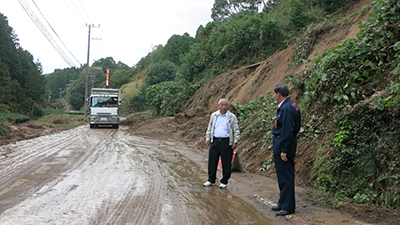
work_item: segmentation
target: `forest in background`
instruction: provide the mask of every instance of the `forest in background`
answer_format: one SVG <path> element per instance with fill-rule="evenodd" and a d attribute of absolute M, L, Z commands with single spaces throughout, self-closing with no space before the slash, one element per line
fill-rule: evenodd
<path fill-rule="evenodd" d="M 132 67 L 127 66 L 122 62 L 116 63 L 112 57 L 101 59 L 93 63 L 89 68 L 90 80 L 89 87 L 104 87 L 106 69 L 110 69 L 110 84 L 112 88 L 121 88 L 123 104 L 122 109 L 123 114 L 146 111 L 150 110 L 153 117 L 171 116 L 185 109 L 186 102 L 204 82 L 218 75 L 238 68 L 247 65 L 264 60 L 269 56 L 293 43 L 298 35 L 302 33 L 308 24 L 321 22 L 340 13 L 351 0 L 343 0 L 342 5 L 330 0 L 319 1 L 315 0 L 294 0 L 262 1 L 258 0 L 234 1 L 216 0 L 211 15 L 213 21 L 204 26 L 199 26 L 195 37 L 191 37 L 186 33 L 182 35 L 175 34 L 163 45 L 155 46 L 152 51 L 142 58 Z M 80 110 L 83 106 L 84 87 L 86 75 L 85 67 L 81 67 L 77 72 L 57 70 L 47 77 L 47 82 L 46 94 L 50 90 L 54 99 L 65 96 L 71 110 Z M 60 89 L 65 90 L 67 84 L 69 91 L 59 91 Z M 258 11 L 263 8 L 262 12 Z"/>
<path fill-rule="evenodd" d="M 330 50 L 312 62 L 306 60 L 310 45 L 309 41 L 317 30 L 306 29 L 312 24 L 334 25 L 347 22 L 345 17 L 342 21 L 333 19 L 356 0 L 322 0 L 231 1 L 216 0 L 211 14 L 213 21 L 198 28 L 195 38 L 185 34 L 172 36 L 165 46 L 158 45 L 135 65 L 131 67 L 107 57 L 94 62 L 90 67 L 90 87 L 103 87 L 105 82 L 105 70 L 110 69 L 110 87 L 121 88 L 123 99 L 122 114 L 150 111 L 153 117 L 172 116 L 185 110 L 189 98 L 207 81 L 220 74 L 226 74 L 235 69 L 261 61 L 297 42 L 291 65 L 310 64 L 307 74 L 288 74 L 286 82 L 293 84 L 297 90 L 305 120 L 302 141 L 319 141 L 319 137 L 329 129 L 330 135 L 321 142 L 318 163 L 310 174 L 309 185 L 335 194 L 339 200 L 378 204 L 399 210 L 400 206 L 399 184 L 400 180 L 399 135 L 399 102 L 400 90 L 399 79 L 400 41 L 399 26 L 400 4 L 394 0 L 378 0 L 363 10 L 374 7 L 374 12 L 368 21 L 362 25 L 356 39 L 346 40 L 342 46 Z M 1 76 L 0 91 L 1 119 L 17 122 L 42 115 L 41 107 L 58 107 L 79 110 L 83 107 L 86 66 L 56 70 L 44 78 L 41 74 L 40 62 L 34 62 L 29 52 L 19 47 L 17 37 L 9 26 L 5 17 L 0 15 L 0 54 Z M 269 95 L 253 100 L 244 105 L 236 105 L 245 138 L 258 138 L 262 148 L 269 149 L 269 120 L 274 104 Z M 273 161 L 266 161 L 261 169 L 267 170 Z M 1 123 L 0 132 L 7 132 Z M 52 99 L 49 105 L 49 92 Z M 253 149 L 247 149 L 250 155 Z"/>

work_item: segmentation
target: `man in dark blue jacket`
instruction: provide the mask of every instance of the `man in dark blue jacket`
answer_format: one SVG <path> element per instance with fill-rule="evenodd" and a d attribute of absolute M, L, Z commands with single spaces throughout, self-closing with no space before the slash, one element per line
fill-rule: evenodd
<path fill-rule="evenodd" d="M 277 112 L 277 116 L 275 119 L 275 123 L 272 129 L 273 139 L 273 153 L 277 176 L 280 193 L 280 197 L 278 203 L 278 205 L 271 208 L 274 211 L 278 211 L 276 215 L 281 216 L 293 214 L 295 210 L 295 184 L 294 179 L 295 175 L 294 162 L 297 145 L 297 141 L 296 137 L 301 127 L 301 115 L 299 107 L 293 102 L 289 96 L 289 90 L 287 86 L 283 84 L 277 84 L 274 89 L 274 96 L 278 103 L 280 103 Z"/>

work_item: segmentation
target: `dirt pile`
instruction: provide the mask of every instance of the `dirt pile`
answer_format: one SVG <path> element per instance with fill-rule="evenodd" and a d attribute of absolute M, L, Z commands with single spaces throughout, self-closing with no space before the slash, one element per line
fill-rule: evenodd
<path fill-rule="evenodd" d="M 7 125 L 8 133 L 5 135 L 0 137 L 0 146 L 19 141 L 24 140 L 30 139 L 58 132 L 73 128 L 70 126 L 56 126 L 58 127 L 50 126 L 46 126 L 35 124 L 24 123 L 22 124 L 13 124 Z"/>
<path fill-rule="evenodd" d="M 129 132 L 134 135 L 141 135 L 158 139 L 164 139 L 166 140 L 171 139 L 185 142 L 192 145 L 196 145 L 199 148 L 205 148 L 204 142 L 205 132 L 207 128 L 210 112 L 201 107 L 196 107 L 191 109 L 190 109 L 183 113 L 179 113 L 173 117 L 167 117 L 151 120 L 147 120 L 141 116 L 133 116 L 121 122 L 121 125 L 129 125 Z"/>
<path fill-rule="evenodd" d="M 190 100 L 186 111 L 173 117 L 164 118 L 151 121 L 142 121 L 130 127 L 129 131 L 136 135 L 144 135 L 156 138 L 173 138 L 196 146 L 207 151 L 204 141 L 204 137 L 210 114 L 217 109 L 217 103 L 220 98 L 228 98 L 231 104 L 239 103 L 244 104 L 252 99 L 256 99 L 273 91 L 275 84 L 283 82 L 286 76 L 291 73 L 303 74 L 308 72 L 307 65 L 289 67 L 288 63 L 292 62 L 292 55 L 295 44 L 288 48 L 275 54 L 262 62 L 220 75 L 216 77 L 200 88 Z M 308 27 L 314 30 L 311 43 L 307 52 L 309 53 L 308 59 L 312 60 L 327 50 L 342 43 L 341 41 L 355 37 L 359 30 L 359 22 L 368 20 L 368 13 L 360 14 L 359 11 L 372 2 L 371 0 L 362 0 L 352 5 L 348 11 L 339 17 L 347 18 L 347 22 L 336 26 Z M 382 223 L 392 224 L 397 223 L 398 217 L 397 213 L 384 208 L 368 206 L 358 206 L 346 203 L 340 210 L 351 213 L 370 223 Z M 298 154 L 296 161 L 296 168 L 297 184 L 302 185 L 310 183 L 310 172 L 315 164 L 317 157 L 318 146 L 312 143 L 299 143 Z M 259 169 L 266 160 L 271 156 L 271 152 L 259 150 L 239 155 L 245 171 L 275 177 L 273 166 L 266 173 L 261 173 Z M 253 144 L 255 140 L 250 138 L 240 142 L 237 149 L 244 149 Z M 295 92 L 291 94 L 298 104 L 302 104 Z M 309 199 L 315 199 L 315 195 L 310 194 Z M 307 196 L 307 192 L 299 194 Z M 320 139 L 325 140 L 322 134 Z"/>
<path fill-rule="evenodd" d="M 231 105 L 237 103 L 244 104 L 252 99 L 258 99 L 261 95 L 265 95 L 273 91 L 273 87 L 278 83 L 284 82 L 285 76 L 291 73 L 307 73 L 307 65 L 302 65 L 289 67 L 288 63 L 292 62 L 292 55 L 295 44 L 286 49 L 273 55 L 264 61 L 256 64 L 247 66 L 231 72 L 217 76 L 199 89 L 188 102 L 187 110 L 183 113 L 179 114 L 174 117 L 163 118 L 154 120 L 150 124 L 139 117 L 130 118 L 124 123 L 128 125 L 132 125 L 132 133 L 139 135 L 146 135 L 155 137 L 176 138 L 186 142 L 194 144 L 203 149 L 204 136 L 210 114 L 218 109 L 216 104 L 220 98 L 229 98 Z M 317 55 L 321 55 L 327 50 L 342 43 L 341 41 L 347 39 L 355 37 L 359 30 L 358 26 L 360 21 L 365 21 L 369 18 L 367 13 L 361 15 L 356 12 L 372 2 L 371 0 L 364 0 L 356 3 L 344 14 L 338 17 L 344 17 L 348 18 L 348 22 L 335 26 L 326 26 L 314 27 L 310 26 L 309 29 L 314 29 L 313 37 L 308 50 L 309 54 L 308 59 L 313 60 Z M 317 155 L 317 147 L 310 144 L 304 144 L 299 146 L 298 152 L 299 156 L 296 168 L 301 182 L 303 175 L 309 174 Z M 241 158 L 248 171 L 254 172 L 258 172 L 261 167 L 263 162 L 270 156 L 270 152 L 260 151 L 247 155 L 242 155 Z M 239 143 L 239 149 L 244 149 L 255 140 L 248 139 Z M 296 98 L 296 93 L 292 93 L 292 96 L 299 105 L 301 105 L 300 99 Z M 230 111 L 235 111 L 232 107 Z M 167 127 L 168 132 L 164 132 Z"/>
<path fill-rule="evenodd" d="M 285 77 L 289 74 L 302 74 L 307 73 L 307 65 L 301 65 L 290 67 L 288 65 L 292 60 L 292 55 L 295 44 L 286 49 L 273 55 L 264 61 L 253 65 L 247 66 L 229 73 L 223 74 L 216 77 L 198 90 L 189 102 L 187 113 L 196 108 L 210 113 L 217 110 L 217 101 L 221 98 L 228 98 L 231 104 L 239 103 L 244 104 L 253 99 L 258 99 L 262 95 L 266 95 L 273 90 L 275 84 L 284 82 Z M 311 43 L 308 48 L 309 55 L 308 59 L 313 60 L 317 55 L 321 55 L 327 50 L 333 47 L 341 44 L 343 40 L 355 37 L 359 30 L 358 26 L 360 21 L 365 21 L 369 18 L 367 13 L 363 14 L 357 13 L 361 9 L 372 2 L 371 0 L 365 0 L 355 3 L 345 14 L 338 16 L 348 18 L 348 22 L 335 26 L 328 26 L 322 25 L 318 27 L 308 27 L 314 30 Z M 307 144 L 299 147 L 298 154 L 299 152 L 298 162 L 296 168 L 300 176 L 308 174 L 317 156 L 317 146 Z M 251 154 L 241 156 L 248 171 L 256 172 L 262 167 L 262 163 L 270 156 L 270 152 L 258 151 Z M 238 148 L 243 149 L 252 144 L 254 140 L 241 141 Z M 198 127 L 204 126 L 202 131 L 207 128 L 203 124 L 196 124 L 195 121 L 207 120 L 207 118 L 199 119 L 193 118 L 193 126 Z M 295 93 L 291 93 L 293 99 L 300 105 L 302 104 Z M 189 123 L 186 129 L 193 130 Z M 308 122 L 303 120 L 303 125 Z"/>
<path fill-rule="evenodd" d="M 307 65 L 287 67 L 291 60 L 294 44 L 287 49 L 277 53 L 262 62 L 239 69 L 216 77 L 203 86 L 189 101 L 187 108 L 184 112 L 172 117 L 148 120 L 139 115 L 133 116 L 121 122 L 121 126 L 128 127 L 127 132 L 138 136 L 142 135 L 160 140 L 173 140 L 180 141 L 204 151 L 209 151 L 203 142 L 208 123 L 210 114 L 217 109 L 217 101 L 221 98 L 228 98 L 231 104 L 239 103 L 244 104 L 252 99 L 256 99 L 272 91 L 275 84 L 283 82 L 285 77 L 291 73 L 307 73 Z M 321 55 L 325 51 L 334 46 L 340 45 L 342 40 L 354 38 L 358 31 L 358 22 L 367 20 L 368 14 L 361 15 L 355 12 L 370 4 L 373 0 L 362 0 L 353 5 L 351 9 L 343 16 L 349 18 L 348 22 L 337 26 L 310 27 L 310 29 L 316 29 L 310 49 L 308 59 L 313 60 L 316 54 Z M 366 222 L 376 224 L 398 224 L 398 215 L 394 212 L 381 207 L 362 205 L 345 204 L 338 209 L 353 215 Z M 309 182 L 308 179 L 317 156 L 318 147 L 312 143 L 300 143 L 298 149 L 298 155 L 296 161 L 296 179 L 298 186 Z M 252 154 L 239 154 L 243 167 L 246 172 L 261 174 L 265 176 L 276 177 L 272 168 L 266 174 L 258 170 L 272 153 L 260 150 L 252 152 Z M 57 131 L 56 128 L 47 127 L 37 128 L 27 126 L 18 131 L 12 131 L 0 139 L 0 145 L 11 142 L 29 138 L 29 134 L 38 136 Z M 305 189 L 296 193 L 301 199 L 320 199 L 322 203 L 325 198 L 325 194 Z M 239 142 L 238 149 L 244 149 L 253 144 L 254 139 L 249 138 Z M 295 101 L 300 104 L 300 100 L 295 96 Z M 236 110 L 232 107 L 231 111 Z"/>

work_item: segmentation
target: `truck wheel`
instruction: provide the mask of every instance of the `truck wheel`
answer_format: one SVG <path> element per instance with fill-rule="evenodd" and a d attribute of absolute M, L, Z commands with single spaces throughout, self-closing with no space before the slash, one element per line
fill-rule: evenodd
<path fill-rule="evenodd" d="M 90 128 L 94 128 L 96 126 L 94 124 L 90 124 Z"/>
<path fill-rule="evenodd" d="M 112 128 L 118 129 L 120 127 L 118 126 L 120 125 L 116 124 L 112 126 L 114 127 Z"/>

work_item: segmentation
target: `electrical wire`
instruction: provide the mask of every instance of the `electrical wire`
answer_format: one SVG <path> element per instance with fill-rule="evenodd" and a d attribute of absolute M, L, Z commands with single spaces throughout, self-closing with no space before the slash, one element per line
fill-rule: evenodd
<path fill-rule="evenodd" d="M 84 14 L 88 20 L 89 21 L 84 23 L 89 24 L 97 24 L 95 23 L 94 23 L 92 19 L 88 14 L 86 9 L 85 11 L 85 6 L 83 4 L 81 0 L 78 0 L 81 6 L 82 10 Z M 94 30 L 92 32 L 93 35 L 93 39 L 102 39 L 97 37 L 101 37 L 101 35 L 97 34 L 97 32 L 98 31 Z M 78 9 L 72 1 L 72 0 L 71 1 L 71 2 L 74 6 L 78 13 L 79 13 L 79 10 Z M 81 15 L 80 16 L 83 20 L 83 17 Z M 97 18 L 96 21 L 98 21 Z"/>
<path fill-rule="evenodd" d="M 70 5 L 65 1 L 67 0 L 63 0 L 65 5 L 66 5 L 71 13 L 74 17 L 77 23 L 81 25 L 81 26 L 78 27 L 85 29 L 83 30 L 86 30 L 86 27 L 83 25 L 86 23 L 81 16 L 80 20 L 81 19 L 80 21 L 73 12 L 73 10 L 72 10 Z"/>
<path fill-rule="evenodd" d="M 39 29 L 49 42 L 58 53 L 70 67 L 76 67 L 75 63 L 70 59 L 60 47 L 47 30 L 43 25 L 39 19 L 27 3 L 23 0 L 18 0 L 19 3 L 23 8 L 29 16 L 31 19 Z"/>
<path fill-rule="evenodd" d="M 61 39 L 57 33 L 50 24 L 44 15 L 39 8 L 34 0 L 31 1 L 33 2 L 37 9 L 45 20 L 51 29 L 55 34 L 58 38 L 61 43 L 70 54 L 76 61 L 77 63 L 78 61 L 78 64 L 82 65 L 82 64 L 72 53 L 64 43 Z"/>
<path fill-rule="evenodd" d="M 85 6 L 81 0 L 79 0 L 79 4 L 73 2 L 73 0 L 68 1 L 64 0 L 64 2 L 67 6 L 72 15 L 77 19 L 78 16 L 81 22 L 81 24 L 86 24 L 86 28 L 88 24 L 95 24 L 92 19 L 89 15 L 88 11 L 87 11 Z M 94 44 L 95 48 L 91 48 L 94 54 L 92 54 L 92 58 L 98 58 L 102 54 L 98 54 L 96 53 L 100 50 L 101 52 L 101 49 L 95 47 L 99 45 L 97 45 L 97 42 L 93 42 L 92 44 Z M 91 31 L 91 35 L 93 40 L 101 40 L 101 34 L 98 33 L 96 29 L 92 29 Z M 91 5 L 90 2 L 89 0 L 89 5 Z M 77 17 L 76 15 L 77 13 L 78 15 Z M 97 20 L 94 21 L 99 21 L 95 18 Z M 87 18 L 87 20 L 84 19 Z M 94 16 L 95 17 L 95 13 Z"/>
<path fill-rule="evenodd" d="M 82 7 L 83 11 L 89 20 L 90 23 L 93 23 L 90 21 L 92 21 L 90 17 L 88 15 L 85 9 L 85 8 L 80 0 L 79 1 L 79 2 Z"/>

